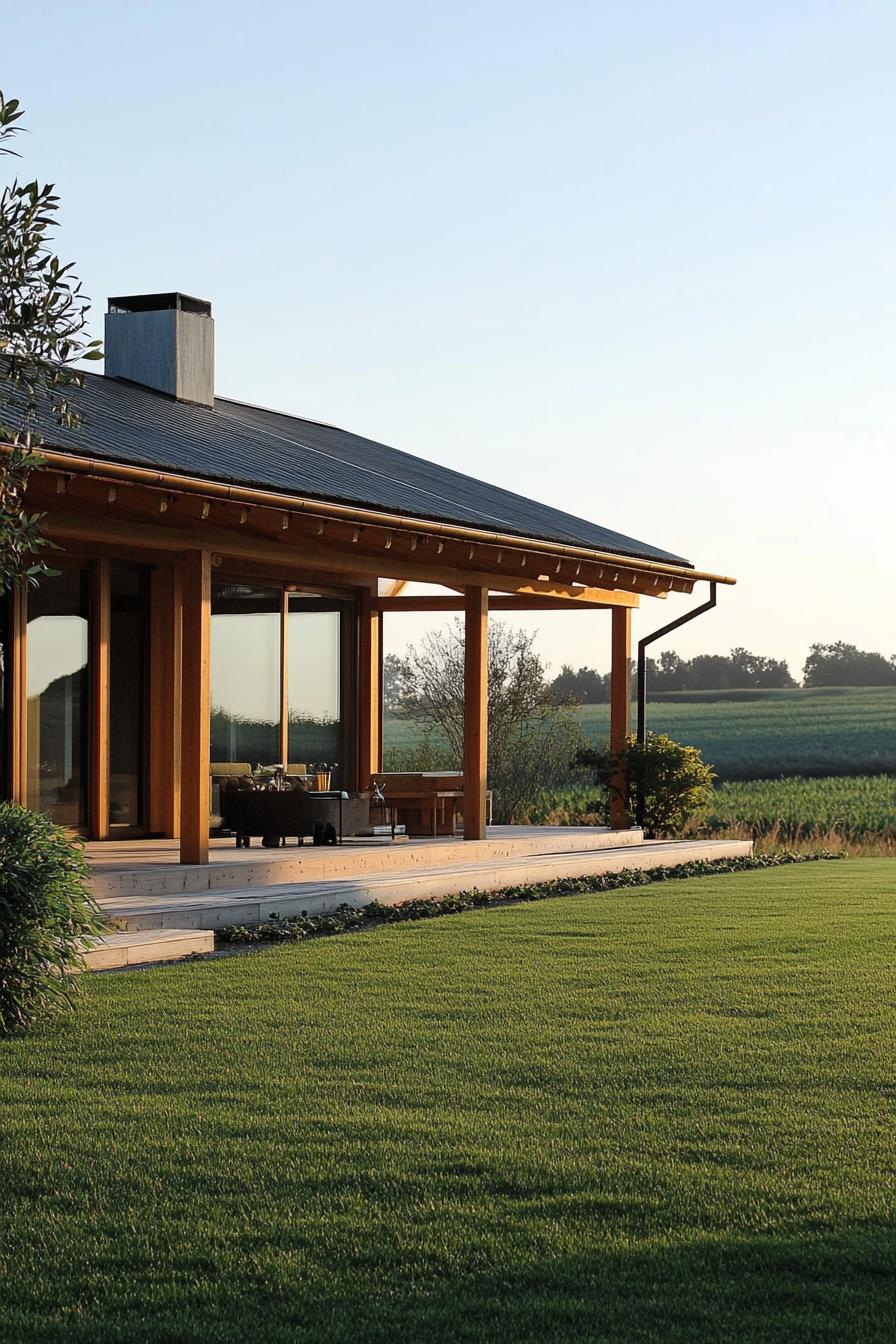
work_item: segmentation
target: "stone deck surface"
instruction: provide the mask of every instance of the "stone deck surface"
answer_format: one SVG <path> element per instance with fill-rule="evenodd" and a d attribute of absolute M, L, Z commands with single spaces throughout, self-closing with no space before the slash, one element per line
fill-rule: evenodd
<path fill-rule="evenodd" d="M 703 840 L 642 841 L 615 844 L 612 832 L 590 848 L 575 843 L 560 849 L 555 836 L 546 837 L 548 843 L 532 848 L 524 844 L 514 852 L 505 840 L 490 851 L 478 845 L 455 845 L 446 864 L 443 845 L 431 844 L 428 863 L 418 859 L 408 866 L 380 868 L 360 862 L 338 865 L 328 873 L 325 866 L 286 881 L 273 881 L 279 870 L 267 866 L 260 882 L 175 891 L 155 891 L 151 880 L 134 877 L 114 884 L 114 889 L 100 896 L 100 903 L 117 928 L 129 932 L 212 930 L 234 923 L 248 924 L 279 916 L 328 913 L 341 904 L 361 906 L 375 899 L 389 905 L 416 898 L 436 898 L 472 888 L 489 891 L 564 877 L 580 877 L 632 868 L 648 868 L 751 854 L 751 842 Z M 246 876 L 253 871 L 249 865 L 237 870 Z M 279 871 L 286 877 L 288 864 Z"/>

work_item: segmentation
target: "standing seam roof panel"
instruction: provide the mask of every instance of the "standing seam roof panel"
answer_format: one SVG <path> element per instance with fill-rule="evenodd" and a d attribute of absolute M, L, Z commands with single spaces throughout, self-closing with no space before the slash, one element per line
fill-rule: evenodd
<path fill-rule="evenodd" d="M 328 425 L 220 398 L 212 408 L 183 403 L 135 384 L 87 372 L 83 389 L 72 388 L 69 400 L 81 406 L 85 423 L 75 432 L 44 426 L 46 445 L 111 460 L 402 514 L 408 516 L 510 533 L 661 562 L 689 565 L 683 558 L 430 461 Z"/>

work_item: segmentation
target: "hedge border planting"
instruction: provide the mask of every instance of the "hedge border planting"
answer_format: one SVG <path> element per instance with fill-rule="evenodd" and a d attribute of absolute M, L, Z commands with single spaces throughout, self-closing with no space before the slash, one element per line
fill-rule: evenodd
<path fill-rule="evenodd" d="M 806 855 L 789 851 L 778 854 L 697 861 L 649 869 L 626 868 L 615 872 L 576 878 L 562 878 L 535 884 L 509 887 L 490 892 L 473 889 L 435 899 L 414 899 L 389 906 L 375 900 L 362 907 L 341 905 L 332 913 L 315 916 L 304 914 L 281 918 L 274 916 L 269 920 L 255 925 L 229 925 L 217 931 L 217 942 L 227 945 L 269 945 L 302 941 L 307 938 L 349 932 L 365 927 L 445 916 L 472 910 L 574 895 L 592 894 L 652 885 L 668 881 L 773 868 L 797 863 L 837 860 L 844 855 L 826 851 Z"/>

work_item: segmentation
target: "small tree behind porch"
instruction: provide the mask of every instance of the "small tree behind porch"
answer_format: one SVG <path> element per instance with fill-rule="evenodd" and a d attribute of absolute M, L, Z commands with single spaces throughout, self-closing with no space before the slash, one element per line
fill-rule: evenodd
<path fill-rule="evenodd" d="M 523 821 L 541 790 L 560 784 L 568 771 L 568 763 L 585 741 L 570 700 L 556 697 L 547 679 L 545 666 L 534 649 L 534 636 L 495 620 L 490 624 L 488 650 L 488 739 L 489 783 L 495 794 L 495 821 Z M 391 763 L 409 768 L 459 768 L 464 752 L 464 626 L 458 619 L 445 631 L 430 632 L 402 658 L 391 659 L 391 707 L 396 714 L 423 726 L 423 742 Z"/>

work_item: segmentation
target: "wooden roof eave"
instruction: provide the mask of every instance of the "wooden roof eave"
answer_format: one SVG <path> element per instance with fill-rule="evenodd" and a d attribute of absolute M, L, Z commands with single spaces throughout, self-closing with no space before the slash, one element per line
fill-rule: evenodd
<path fill-rule="evenodd" d="M 236 485 L 61 452 L 41 446 L 40 454 L 49 470 L 71 480 L 86 477 L 102 482 L 131 484 L 162 495 L 161 513 L 167 510 L 166 500 L 186 496 L 241 506 L 242 522 L 248 510 L 271 510 L 282 515 L 284 530 L 292 517 L 317 522 L 321 534 L 327 521 L 352 525 L 353 529 L 376 528 L 387 534 L 386 548 L 390 549 L 392 535 L 436 539 L 440 553 L 446 543 L 465 543 L 497 553 L 498 565 L 504 552 L 524 567 L 531 556 L 530 573 L 537 578 L 540 568 L 553 561 L 558 575 L 564 561 L 597 567 L 597 577 L 604 586 L 622 588 L 659 596 L 670 590 L 688 592 L 703 579 L 732 585 L 735 579 L 673 564 L 668 564 L 565 544 L 383 512 Z M 392 562 L 385 569 L 396 571 Z M 483 569 L 481 557 L 476 568 Z M 398 561 L 397 552 L 390 559 Z"/>

